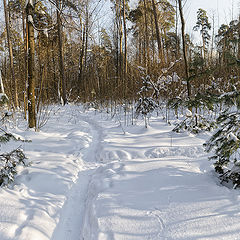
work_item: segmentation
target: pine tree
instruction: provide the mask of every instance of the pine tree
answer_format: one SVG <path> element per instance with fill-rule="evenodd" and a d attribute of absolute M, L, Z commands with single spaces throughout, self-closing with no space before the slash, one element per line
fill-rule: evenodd
<path fill-rule="evenodd" d="M 215 170 L 219 175 L 220 179 L 224 182 L 228 182 L 232 183 L 234 188 L 239 187 L 240 185 L 240 100 L 240 93 L 235 88 L 232 92 L 226 93 L 220 96 L 219 99 L 222 103 L 227 109 L 221 113 L 217 119 L 217 123 L 219 127 L 215 134 L 206 142 L 205 147 L 207 152 L 213 151 L 214 153 L 209 159 L 214 161 Z"/>
<path fill-rule="evenodd" d="M 200 33 L 202 37 L 203 49 L 203 57 L 205 61 L 206 59 L 206 46 L 209 44 L 210 36 L 208 32 L 211 28 L 211 24 L 210 24 L 208 19 L 207 12 L 204 10 L 200 8 L 197 13 L 197 20 L 196 24 L 193 29 L 196 31 L 198 31 L 200 28 Z"/>
<path fill-rule="evenodd" d="M 153 96 L 153 89 L 151 80 L 149 75 L 144 75 L 146 76 L 142 76 L 142 82 L 143 84 L 138 94 L 140 97 L 137 102 L 136 107 L 136 112 L 137 116 L 142 115 L 143 115 L 145 122 L 145 126 L 147 129 L 147 117 L 149 117 L 149 114 L 155 110 L 158 106 L 157 102 L 156 101 L 152 96 Z M 140 69 L 140 70 L 142 73 L 143 74 L 145 72 Z"/>

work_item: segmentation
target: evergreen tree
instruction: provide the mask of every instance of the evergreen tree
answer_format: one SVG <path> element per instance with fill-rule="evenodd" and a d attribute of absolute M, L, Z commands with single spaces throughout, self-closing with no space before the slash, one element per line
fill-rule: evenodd
<path fill-rule="evenodd" d="M 214 161 L 215 171 L 220 174 L 219 176 L 222 182 L 231 182 L 235 188 L 240 186 L 240 93 L 235 88 L 232 92 L 226 93 L 220 96 L 219 99 L 222 103 L 227 109 L 221 113 L 217 119 L 217 123 L 219 127 L 217 131 L 213 135 L 205 144 L 206 150 L 208 152 L 213 151 L 214 153 L 209 159 Z"/>
<path fill-rule="evenodd" d="M 208 19 L 207 12 L 204 10 L 200 8 L 197 13 L 197 20 L 196 24 L 193 29 L 196 31 L 198 31 L 200 28 L 200 33 L 202 37 L 203 49 L 203 55 L 205 61 L 206 59 L 206 48 L 209 43 L 210 37 L 209 33 L 208 32 L 211 28 L 211 24 L 210 24 Z"/>
<path fill-rule="evenodd" d="M 155 110 L 158 106 L 155 99 L 151 96 L 153 96 L 153 88 L 151 80 L 149 75 L 145 75 L 146 76 L 142 76 L 142 82 L 143 84 L 138 94 L 140 97 L 137 102 L 136 107 L 136 112 L 137 116 L 142 115 L 144 118 L 145 122 L 145 126 L 147 129 L 147 117 L 149 117 L 149 114 Z M 143 69 L 140 69 L 143 75 L 144 74 Z"/>

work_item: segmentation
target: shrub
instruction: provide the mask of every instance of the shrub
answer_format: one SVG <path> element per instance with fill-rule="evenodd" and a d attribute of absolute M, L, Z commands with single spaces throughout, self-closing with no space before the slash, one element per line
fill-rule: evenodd
<path fill-rule="evenodd" d="M 228 112 L 226 109 L 217 119 L 217 124 L 219 125 L 219 129 L 213 135 L 204 145 L 207 152 L 213 151 L 215 153 L 208 159 L 216 161 L 214 163 L 215 170 L 219 175 L 220 179 L 224 182 L 232 182 L 235 188 L 240 186 L 240 112 L 236 111 L 232 112 Z"/>
<path fill-rule="evenodd" d="M 14 182 L 15 175 L 17 174 L 17 166 L 21 165 L 26 166 L 28 165 L 26 156 L 25 155 L 23 152 L 23 150 L 19 148 L 16 149 L 8 153 L 4 153 L 0 155 L 0 186 L 7 186 L 11 183 Z"/>

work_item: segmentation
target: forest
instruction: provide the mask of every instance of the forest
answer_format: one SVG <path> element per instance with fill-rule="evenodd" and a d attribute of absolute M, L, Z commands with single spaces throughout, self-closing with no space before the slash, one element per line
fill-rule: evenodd
<path fill-rule="evenodd" d="M 177 97 L 184 99 L 193 97 L 197 94 L 228 92 L 235 85 L 238 89 L 239 75 L 240 45 L 239 39 L 240 31 L 239 19 L 234 19 L 228 24 L 223 24 L 216 30 L 216 17 L 209 15 L 205 10 L 200 8 L 196 13 L 196 21 L 193 31 L 199 31 L 201 38 L 201 45 L 194 43 L 191 39 L 191 35 L 185 31 L 184 1 L 164 1 L 148 0 L 139 1 L 130 9 L 128 0 L 95 1 L 91 0 L 33 1 L 4 0 L 4 11 L 2 15 L 0 38 L 0 64 L 3 86 L 13 109 L 22 108 L 29 114 L 29 127 L 35 127 L 40 106 L 60 102 L 64 104 L 68 102 L 94 102 L 101 105 L 131 104 L 139 99 L 138 93 L 144 84 L 142 78 L 148 76 L 152 83 L 157 87 L 158 99 L 165 102 Z M 112 12 L 103 20 L 109 24 L 99 23 L 106 12 L 107 3 Z"/>
<path fill-rule="evenodd" d="M 1 0 L 0 5 L 0 240 L 122 240 L 206 239 L 210 240 L 229 239 L 239 239 L 240 185 L 240 16 L 234 6 L 234 0 L 228 0 L 230 12 L 226 12 L 225 21 L 221 24 L 218 10 L 207 11 L 204 4 L 193 13 L 195 19 L 189 18 L 189 7 L 195 0 Z"/>

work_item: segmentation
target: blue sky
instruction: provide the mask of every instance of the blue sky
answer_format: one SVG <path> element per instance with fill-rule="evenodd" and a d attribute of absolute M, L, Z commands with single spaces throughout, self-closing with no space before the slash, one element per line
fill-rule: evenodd
<path fill-rule="evenodd" d="M 215 16 L 215 26 L 216 32 L 219 26 L 224 23 L 224 24 L 228 24 L 232 19 L 232 16 L 235 20 L 239 13 L 240 0 L 183 0 L 184 4 L 184 13 L 186 24 L 186 29 L 188 33 L 192 34 L 192 38 L 193 37 L 195 42 L 201 41 L 198 33 L 192 31 L 194 24 L 195 26 L 196 20 L 196 14 L 198 9 L 201 8 L 207 11 L 209 18 L 209 22 L 210 20 L 212 24 L 213 13 Z M 129 0 L 133 3 L 139 1 L 137 0 Z M 176 2 L 173 0 L 168 0 L 171 2 Z"/>
<path fill-rule="evenodd" d="M 212 25 L 213 14 L 214 15 L 215 21 L 215 33 L 216 33 L 219 26 L 224 23 L 224 24 L 228 24 L 232 19 L 236 19 L 238 17 L 239 11 L 239 0 L 187 0 L 184 8 L 184 12 L 186 21 L 186 29 L 188 32 L 192 32 L 192 29 L 196 22 L 196 13 L 199 8 L 201 8 L 207 11 L 209 17 L 209 21 L 210 21 Z M 199 34 L 194 33 L 193 35 L 195 42 L 199 41 Z"/>
<path fill-rule="evenodd" d="M 196 13 L 199 8 L 202 8 L 206 10 L 208 14 L 210 22 L 211 21 L 212 22 L 213 13 L 215 16 L 215 33 L 220 25 L 223 23 L 227 24 L 232 20 L 232 16 L 235 20 L 238 16 L 240 7 L 240 0 L 183 0 L 183 2 L 185 2 L 184 8 L 184 12 L 186 23 L 186 31 L 191 34 L 194 39 L 195 42 L 201 41 L 198 33 L 192 31 L 192 29 L 196 22 Z M 107 25 L 112 24 L 110 23 L 112 22 L 107 20 L 108 16 L 111 16 L 111 14 L 108 7 L 108 9 L 103 10 L 104 13 L 100 15 L 106 16 L 104 17 L 105 27 L 107 28 L 106 24 Z M 2 1 L 0 1 L 0 10 L 2 10 Z M 133 4 L 133 2 L 137 2 L 139 0 L 130 0 Z M 4 21 L 3 16 L 4 15 L 0 15 L 1 20 Z M 173 0 L 169 0 L 172 1 L 173 3 Z"/>

